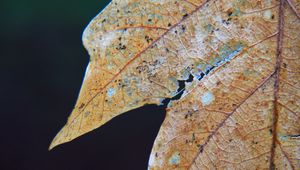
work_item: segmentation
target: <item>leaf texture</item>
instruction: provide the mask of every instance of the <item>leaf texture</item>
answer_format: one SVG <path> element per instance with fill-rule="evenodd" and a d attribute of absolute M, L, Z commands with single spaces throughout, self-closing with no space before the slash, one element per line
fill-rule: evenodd
<path fill-rule="evenodd" d="M 179 100 L 168 103 L 167 115 L 156 138 L 149 161 L 149 170 L 168 169 L 300 169 L 300 99 L 300 14 L 300 0 L 267 0 L 263 1 L 249 0 L 206 0 L 113 0 L 89 25 L 84 32 L 83 40 L 91 58 L 77 103 L 67 123 L 54 139 L 50 148 L 69 141 L 100 126 L 119 114 L 147 104 L 161 104 L 165 98 L 171 98 L 177 95 L 180 83 L 184 82 L 184 91 Z"/>

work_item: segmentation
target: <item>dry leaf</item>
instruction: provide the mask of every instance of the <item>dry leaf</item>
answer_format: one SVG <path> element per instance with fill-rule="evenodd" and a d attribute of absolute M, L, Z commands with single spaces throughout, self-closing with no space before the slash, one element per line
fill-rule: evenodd
<path fill-rule="evenodd" d="M 84 32 L 83 41 L 91 57 L 86 73 L 85 78 L 77 103 L 67 123 L 54 139 L 50 148 L 69 141 L 102 125 L 117 115 L 147 104 L 160 104 L 176 98 L 181 99 L 171 101 L 168 105 L 166 118 L 155 141 L 149 161 L 149 169 L 300 169 L 300 113 L 300 14 L 300 0 L 225 0 L 206 1 L 196 0 L 113 0 L 89 25 Z"/>

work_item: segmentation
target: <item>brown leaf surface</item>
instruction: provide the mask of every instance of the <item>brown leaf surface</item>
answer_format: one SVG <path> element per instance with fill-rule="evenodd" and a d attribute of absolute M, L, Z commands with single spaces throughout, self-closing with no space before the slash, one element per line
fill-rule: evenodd
<path fill-rule="evenodd" d="M 217 0 L 213 1 L 185 0 L 113 0 L 108 7 L 93 20 L 84 32 L 83 40 L 91 58 L 77 103 L 67 123 L 54 139 L 50 148 L 69 141 L 100 126 L 119 114 L 146 104 L 160 104 L 164 98 L 171 98 L 178 93 L 179 83 L 193 76 L 193 81 L 186 81 L 184 92 L 180 99 L 169 103 L 165 120 L 155 141 L 149 161 L 149 169 L 293 169 L 300 169 L 300 126 L 299 122 L 300 102 L 300 14 L 300 0 L 261 1 L 253 0 Z"/>

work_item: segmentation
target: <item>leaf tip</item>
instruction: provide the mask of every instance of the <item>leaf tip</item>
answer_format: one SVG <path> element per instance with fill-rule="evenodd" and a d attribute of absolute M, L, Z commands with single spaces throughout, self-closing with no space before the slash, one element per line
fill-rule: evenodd
<path fill-rule="evenodd" d="M 65 139 L 67 138 L 63 137 L 65 127 L 61 129 L 57 134 L 52 141 L 49 146 L 48 151 L 50 151 L 57 146 L 64 143 L 71 141 L 70 139 Z"/>
<path fill-rule="evenodd" d="M 50 151 L 57 145 L 55 145 L 51 142 L 50 146 L 48 147 L 48 151 Z"/>
<path fill-rule="evenodd" d="M 50 151 L 55 147 L 61 144 L 62 143 L 57 142 L 58 140 L 57 141 L 58 133 L 56 136 L 52 141 L 49 146 L 48 151 Z"/>

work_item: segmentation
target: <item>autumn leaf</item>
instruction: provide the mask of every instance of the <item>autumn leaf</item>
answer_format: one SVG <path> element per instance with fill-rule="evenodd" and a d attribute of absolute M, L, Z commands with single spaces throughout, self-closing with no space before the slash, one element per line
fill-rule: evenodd
<path fill-rule="evenodd" d="M 147 104 L 168 104 L 167 115 L 156 138 L 149 161 L 149 169 L 290 169 L 300 169 L 300 99 L 300 0 L 259 1 L 255 0 L 214 0 L 113 0 L 100 14 L 93 19 L 83 34 L 83 42 L 91 57 L 77 103 L 66 124 L 51 143 L 50 149 L 58 145 L 72 140 L 102 125 L 116 116 Z"/>

